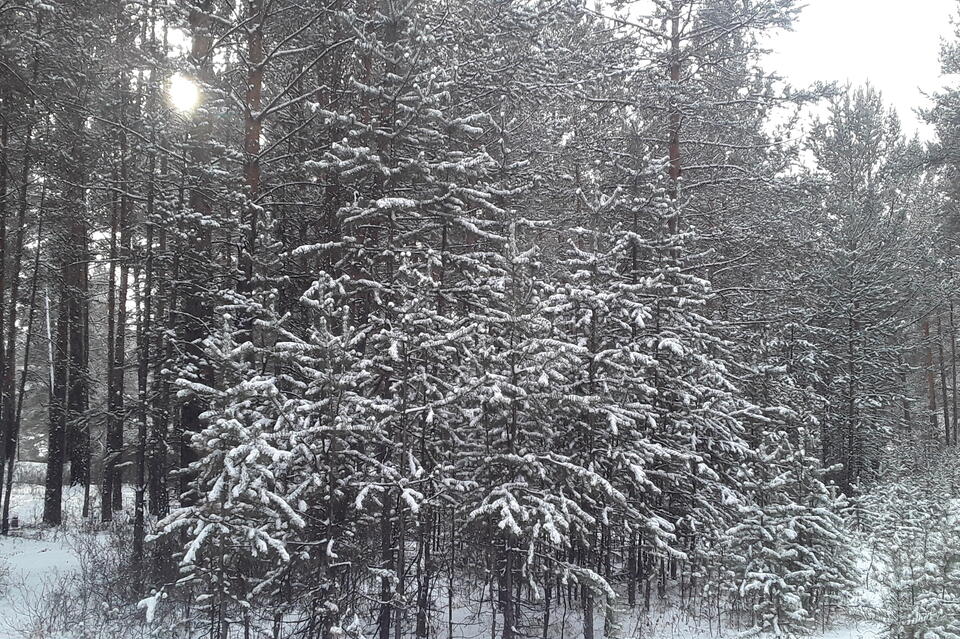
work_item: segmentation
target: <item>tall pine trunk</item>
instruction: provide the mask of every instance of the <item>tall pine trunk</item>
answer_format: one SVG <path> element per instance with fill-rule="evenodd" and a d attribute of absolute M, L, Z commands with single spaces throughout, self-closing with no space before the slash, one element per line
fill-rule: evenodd
<path fill-rule="evenodd" d="M 954 433 L 951 437 L 951 423 L 947 391 L 947 381 L 945 355 L 943 344 L 943 334 L 941 317 L 938 311 L 937 322 L 937 337 L 939 356 L 940 377 L 941 383 L 941 396 L 943 408 L 945 441 L 946 445 L 950 445 L 955 439 L 955 424 L 953 428 Z"/>
<path fill-rule="evenodd" d="M 937 412 L 936 397 L 935 378 L 929 316 L 924 316 L 921 326 L 923 340 L 924 358 L 924 363 L 928 401 L 928 411 L 932 429 L 931 434 L 936 434 L 937 430 Z"/>
<path fill-rule="evenodd" d="M 261 98 L 264 75 L 263 24 L 265 17 L 263 11 L 262 0 L 248 0 L 248 19 L 257 18 L 256 23 L 249 29 L 247 39 L 247 61 L 248 69 L 246 86 L 243 149 L 245 157 L 244 176 L 247 189 L 247 212 L 246 247 L 241 259 L 244 278 L 241 288 L 245 288 L 248 293 L 252 291 L 254 272 L 254 260 L 259 222 L 259 205 L 257 201 L 261 185 L 260 142 L 262 129 Z"/>
<path fill-rule="evenodd" d="M 2 320 L 4 307 L 6 284 L 5 280 L 7 255 L 6 246 L 8 208 L 8 186 L 10 169 L 9 134 L 9 121 L 6 114 L 10 98 L 6 94 L 4 86 L 0 84 L 0 141 L 0 391 L 7 391 L 6 381 L 9 374 L 7 367 L 7 359 L 4 352 L 5 344 L 3 333 L 5 326 Z M 2 481 L 4 462 L 7 458 L 10 445 L 10 433 L 6 428 L 6 420 L 0 420 L 0 492 L 3 485 Z M 0 392 L 0 415 L 5 413 L 4 405 L 9 404 L 12 398 Z"/>
<path fill-rule="evenodd" d="M 42 213 L 44 205 L 44 199 L 45 187 L 42 187 L 37 217 L 37 238 L 28 308 L 28 317 L 23 356 L 23 362 L 16 402 L 16 410 L 14 415 L 13 434 L 13 443 L 15 451 L 18 444 L 21 427 L 21 421 L 27 381 L 33 331 L 35 322 L 38 287 L 40 268 L 41 242 L 43 235 L 43 222 Z M 16 459 L 16 455 L 11 455 L 7 465 L 6 484 L 3 499 L 2 522 L 2 534 L 6 535 L 9 530 L 9 517 L 12 482 Z"/>
<path fill-rule="evenodd" d="M 66 395 L 68 362 L 67 351 L 69 338 L 66 295 L 61 295 L 57 313 L 56 328 L 56 339 L 54 343 L 51 326 L 49 293 L 46 297 L 46 314 L 47 332 L 50 355 L 50 377 L 49 422 L 43 522 L 48 525 L 59 525 L 62 521 L 62 499 L 63 469 L 66 457 Z"/>
<path fill-rule="evenodd" d="M 119 225 L 118 208 L 118 197 L 115 192 L 111 200 L 109 260 L 107 298 L 107 354 L 106 358 L 107 396 L 107 409 L 105 417 L 105 444 L 102 462 L 101 503 L 101 517 L 104 522 L 112 520 L 113 511 L 112 504 L 112 496 L 117 458 L 120 453 L 120 448 L 117 444 L 115 434 L 117 430 L 118 413 L 115 407 L 114 372 L 114 350 L 116 346 L 116 284 L 118 253 L 118 229 Z"/>
<path fill-rule="evenodd" d="M 191 228 L 185 242 L 190 264 L 189 276 L 183 283 L 183 320 L 181 337 L 188 360 L 192 362 L 198 382 L 212 385 L 213 371 L 205 357 L 202 341 L 206 336 L 206 325 L 211 315 L 206 289 L 209 283 L 203 275 L 212 261 L 212 230 L 201 221 Z M 201 416 L 205 408 L 205 402 L 193 394 L 182 403 L 177 433 L 180 472 L 179 491 L 181 504 L 193 504 L 197 496 L 191 491 L 194 474 L 187 469 L 199 458 L 191 439 L 202 428 Z M 205 179 L 203 166 L 209 158 L 208 142 L 211 128 L 210 123 L 202 120 L 195 125 L 194 133 L 197 143 L 193 154 L 191 171 L 194 182 L 190 185 L 189 204 L 193 214 L 201 220 L 210 216 L 213 210 L 213 204 L 204 192 Z M 190 14 L 192 41 L 191 56 L 197 65 L 198 74 L 202 80 L 208 76 L 209 53 L 213 43 L 209 29 L 211 21 L 210 12 L 213 8 L 212 0 L 206 0 L 197 4 Z"/>
<path fill-rule="evenodd" d="M 6 347 L 0 347 L 0 356 L 7 356 L 0 368 L 0 435 L 3 439 L 0 448 L 5 454 L 0 454 L 0 488 L 4 503 L 9 502 L 9 491 L 12 478 L 8 476 L 4 482 L 4 461 L 11 474 L 16 454 L 19 430 L 14 389 L 16 373 L 16 339 L 19 332 L 17 325 L 20 275 L 22 264 L 33 160 L 33 142 L 34 124 L 31 120 L 26 127 L 22 152 L 20 172 L 20 184 L 11 275 L 10 306 L 6 324 Z M 0 198 L 5 202 L 6 176 L 8 170 L 6 153 L 7 143 L 3 141 L 3 166 L 0 170 Z M 38 75 L 40 58 L 38 45 L 34 51 L 32 80 L 36 81 Z M 31 100 L 28 112 L 32 112 L 36 100 Z M 7 524 L 5 516 L 2 523 L 3 532 L 6 532 Z M 6 120 L 3 125 L 4 132 L 0 137 L 6 137 Z M 0 292 L 0 313 L 2 313 L 2 292 Z M 4 211 L 2 225 L 6 226 L 6 215 Z M 0 287 L 4 276 L 0 273 Z M 40 31 L 40 18 L 36 29 Z M 0 271 L 4 270 L 2 266 L 4 262 L 0 262 Z M 37 252 L 41 248 L 38 239 Z M 0 203 L 0 207 L 7 207 L 4 203 Z M 4 332 L 0 331 L 0 340 Z"/>
<path fill-rule="evenodd" d="M 952 300 L 950 304 L 951 352 L 952 384 L 953 431 L 953 443 L 957 445 L 958 429 L 957 418 L 958 412 L 957 381 L 956 331 L 954 313 L 954 305 Z"/>
<path fill-rule="evenodd" d="M 68 207 L 67 232 L 62 268 L 65 287 L 63 293 L 66 298 L 66 318 L 68 361 L 67 402 L 67 442 L 71 484 L 88 486 L 90 479 L 90 435 L 87 412 L 89 406 L 88 385 L 88 246 L 86 192 L 84 185 L 86 180 L 85 153 L 84 148 L 85 120 L 78 114 L 73 117 L 71 130 L 74 140 L 66 173 L 68 185 L 65 205 Z M 85 498 L 84 517 L 89 506 Z"/>

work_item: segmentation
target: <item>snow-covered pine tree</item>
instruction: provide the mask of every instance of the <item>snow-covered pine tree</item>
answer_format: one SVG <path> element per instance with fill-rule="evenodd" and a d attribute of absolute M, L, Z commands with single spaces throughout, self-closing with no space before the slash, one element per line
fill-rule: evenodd
<path fill-rule="evenodd" d="M 826 364 L 819 392 L 828 399 L 821 436 L 825 465 L 841 464 L 835 480 L 847 494 L 853 494 L 860 483 L 873 481 L 887 439 L 901 420 L 903 382 L 899 374 L 916 341 L 904 338 L 903 328 L 914 324 L 909 314 L 917 287 L 926 288 L 916 280 L 917 269 L 912 267 L 924 260 L 921 228 L 904 215 L 903 200 L 911 197 L 911 181 L 903 173 L 917 173 L 906 161 L 910 150 L 903 140 L 897 115 L 887 110 L 876 90 L 867 87 L 848 91 L 833 102 L 829 118 L 815 127 L 808 141 L 823 179 L 817 226 L 819 233 L 819 267 L 813 271 L 812 303 L 822 311 L 810 317 Z M 932 343 L 924 347 L 930 361 L 927 365 L 929 422 L 937 424 L 935 391 L 933 387 Z M 929 335 L 929 318 L 925 318 L 910 332 Z"/>
<path fill-rule="evenodd" d="M 727 367 L 728 345 L 718 334 L 714 322 L 705 315 L 711 284 L 697 273 L 698 256 L 692 252 L 694 235 L 693 231 L 675 231 L 671 222 L 680 215 L 680 205 L 661 184 L 649 210 L 660 228 L 651 243 L 652 250 L 646 268 L 652 316 L 642 337 L 653 360 L 650 383 L 656 391 L 651 415 L 658 444 L 683 453 L 658 470 L 663 496 L 658 504 L 658 512 L 675 526 L 678 537 L 678 550 L 687 556 L 683 572 L 663 563 L 658 570 L 662 595 L 668 574 L 683 576 L 689 583 L 703 567 L 705 550 L 718 542 L 742 497 L 737 472 L 748 451 L 743 422 L 757 411 L 732 383 Z"/>
<path fill-rule="evenodd" d="M 941 491 L 945 477 L 942 471 L 949 467 L 949 463 L 928 468 L 913 476 L 879 489 L 868 499 L 877 516 L 870 534 L 871 545 L 874 550 L 875 581 L 880 587 L 878 604 L 873 614 L 890 637 L 959 637 L 960 631 L 957 616 L 960 612 L 960 591 L 957 586 L 960 552 L 955 532 L 957 520 L 951 500 L 945 499 Z"/>
<path fill-rule="evenodd" d="M 474 329 L 466 312 L 472 305 L 466 275 L 485 254 L 483 247 L 496 239 L 485 219 L 498 212 L 486 181 L 495 164 L 473 141 L 487 120 L 453 105 L 447 71 L 435 62 L 445 56 L 424 26 L 419 5 L 386 2 L 339 16 L 343 29 L 357 39 L 356 56 L 345 60 L 349 90 L 331 104 L 312 104 L 315 115 L 343 133 L 321 156 L 307 163 L 307 169 L 326 184 L 334 219 L 321 240 L 292 247 L 285 259 L 316 269 L 313 283 L 302 296 L 298 322 L 274 316 L 277 341 L 266 345 L 264 371 L 281 373 L 276 379 L 260 374 L 283 398 L 274 406 L 265 391 L 263 412 L 289 424 L 293 434 L 278 449 L 277 470 L 295 493 L 300 527 L 287 524 L 266 546 L 287 565 L 318 565 L 318 577 L 298 586 L 324 603 L 310 615 L 327 628 L 341 624 L 349 608 L 331 585 L 336 580 L 377 583 L 381 595 L 375 607 L 381 636 L 406 631 L 413 594 L 407 585 L 416 577 L 418 600 L 429 595 L 432 563 L 421 554 L 414 560 L 407 552 L 407 540 L 416 539 L 420 554 L 427 551 L 443 492 L 456 485 L 446 478 L 452 456 L 442 441 L 455 436 L 459 416 L 451 407 L 463 392 L 457 367 L 467 357 L 462 351 Z M 237 393 L 217 391 L 221 401 L 204 434 L 206 456 L 197 464 L 197 493 L 208 494 L 225 471 L 225 459 L 244 442 L 216 430 L 234 428 L 238 410 L 248 414 L 243 393 L 257 377 L 254 365 Z M 202 504 L 171 516 L 171 526 L 198 519 L 206 506 Z M 273 516 L 268 505 L 246 515 L 251 521 Z M 417 615 L 417 632 L 426 635 L 429 619 Z M 193 526 L 193 544 L 201 546 L 198 527 Z"/>
<path fill-rule="evenodd" d="M 306 525 L 302 494 L 312 480 L 290 473 L 290 463 L 301 425 L 275 374 L 284 350 L 276 346 L 283 333 L 280 320 L 271 313 L 276 291 L 261 291 L 260 301 L 246 297 L 217 309 L 222 316 L 222 328 L 206 341 L 205 356 L 215 369 L 217 388 L 183 380 L 179 383 L 210 407 L 202 416 L 205 426 L 189 442 L 200 457 L 187 468 L 193 476 L 191 487 L 198 499 L 174 510 L 158 524 L 162 535 L 182 530 L 189 541 L 181 559 L 182 581 L 201 594 L 198 600 L 207 611 L 214 635 L 222 637 L 229 619 L 240 619 L 249 628 L 250 602 L 275 593 L 292 560 L 288 544 Z M 237 317 L 242 312 L 247 320 L 254 311 L 258 332 L 269 332 L 270 340 L 249 340 L 249 326 Z"/>
<path fill-rule="evenodd" d="M 730 595 L 738 618 L 746 621 L 746 634 L 771 633 L 775 636 L 797 636 L 808 632 L 848 596 L 856 584 L 855 558 L 840 512 L 843 504 L 823 482 L 824 471 L 819 466 L 813 439 L 799 415 L 786 410 L 772 411 L 760 425 L 762 434 L 753 459 L 739 475 L 750 500 L 739 508 L 740 521 L 727 531 L 722 546 Z"/>
<path fill-rule="evenodd" d="M 576 542 L 584 548 L 580 560 L 603 577 L 611 589 L 626 586 L 628 603 L 635 604 L 638 581 L 649 578 L 655 559 L 681 555 L 671 524 L 657 508 L 662 498 L 661 469 L 680 463 L 686 454 L 662 438 L 653 417 L 656 393 L 653 381 L 656 361 L 644 336 L 653 317 L 650 288 L 653 282 L 640 271 L 640 256 L 650 254 L 650 246 L 633 225 L 649 214 L 648 203 L 655 199 L 664 164 L 650 161 L 636 178 L 605 195 L 600 171 L 623 172 L 617 165 L 589 170 L 574 186 L 576 218 L 583 223 L 563 233 L 569 239 L 560 256 L 559 284 L 551 298 L 549 311 L 554 321 L 557 348 L 566 354 L 564 378 L 558 381 L 554 409 L 558 431 L 556 448 L 587 477 L 596 477 L 591 485 L 569 487 L 598 524 Z M 592 595 L 606 595 L 597 591 L 584 597 L 585 628 L 592 627 Z M 615 633 L 614 601 L 606 600 L 606 633 Z M 628 557 L 616 557 L 616 546 L 626 546 Z M 627 575 L 615 580 L 614 574 L 623 570 Z"/>

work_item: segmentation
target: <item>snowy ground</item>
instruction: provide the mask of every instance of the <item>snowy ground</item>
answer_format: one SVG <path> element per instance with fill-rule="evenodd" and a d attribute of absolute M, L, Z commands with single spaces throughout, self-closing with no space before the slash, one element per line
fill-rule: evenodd
<path fill-rule="evenodd" d="M 880 636 L 879 630 L 873 624 L 857 624 L 850 626 L 842 626 L 832 629 L 821 635 L 825 639 L 873 639 Z"/>
<path fill-rule="evenodd" d="M 50 632 L 51 616 L 49 608 L 41 603 L 55 597 L 64 580 L 79 569 L 80 562 L 77 553 L 77 537 L 83 535 L 82 514 L 84 496 L 83 487 L 65 487 L 63 499 L 64 526 L 58 531 L 45 530 L 41 525 L 43 508 L 43 486 L 31 484 L 15 484 L 11 499 L 11 521 L 16 516 L 21 526 L 6 537 L 0 536 L 0 639 L 61 639 Z M 133 497 L 132 488 L 125 486 L 124 497 L 130 504 Z M 90 497 L 92 502 L 100 497 L 94 489 Z"/>
<path fill-rule="evenodd" d="M 0 639 L 39 639 L 47 636 L 43 627 L 41 600 L 54 588 L 59 578 L 76 569 L 78 564 L 77 557 L 64 535 L 41 530 L 38 525 L 42 519 L 43 501 L 43 486 L 16 484 L 11 497 L 11 518 L 18 517 L 21 528 L 8 537 L 0 537 L 0 572 L 4 573 L 0 592 Z M 83 490 L 76 487 L 64 490 L 64 512 L 69 522 L 82 511 Z"/>
<path fill-rule="evenodd" d="M 58 578 L 75 569 L 77 565 L 77 557 L 61 537 L 49 535 L 42 539 L 33 539 L 25 537 L 0 537 L 0 565 L 5 572 L 0 599 L 0 639 L 39 639 L 49 637 L 44 629 L 46 612 L 41 604 L 46 595 L 56 588 Z"/>

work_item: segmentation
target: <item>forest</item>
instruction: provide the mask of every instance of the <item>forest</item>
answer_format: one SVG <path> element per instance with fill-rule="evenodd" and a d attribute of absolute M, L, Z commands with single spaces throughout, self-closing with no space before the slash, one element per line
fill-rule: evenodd
<path fill-rule="evenodd" d="M 937 91 L 921 115 L 931 139 L 906 132 L 895 111 L 870 84 L 793 86 L 768 64 L 767 50 L 804 10 L 791 0 L 0 0 L 0 637 L 31 639 L 167 638 L 174 639 L 598 639 L 815 636 L 938 639 L 960 638 L 960 482 L 957 333 L 960 322 L 960 88 Z M 944 73 L 960 73 L 960 29 L 941 46 Z M 854 623 L 863 634 L 835 634 Z"/>

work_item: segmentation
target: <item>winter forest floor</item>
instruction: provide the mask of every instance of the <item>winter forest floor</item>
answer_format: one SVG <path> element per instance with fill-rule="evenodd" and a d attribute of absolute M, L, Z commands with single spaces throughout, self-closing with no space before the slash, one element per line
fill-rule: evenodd
<path fill-rule="evenodd" d="M 113 609 L 113 621 L 123 621 L 123 626 L 111 625 L 86 628 L 76 622 L 76 609 L 108 609 L 113 602 L 98 601 L 96 594 L 87 588 L 89 573 L 98 568 L 91 558 L 109 545 L 109 534 L 92 528 L 82 518 L 83 491 L 79 486 L 64 490 L 65 525 L 58 531 L 44 530 L 40 525 L 43 502 L 43 487 L 38 485 L 16 484 L 12 498 L 11 513 L 19 518 L 20 527 L 7 537 L 0 537 L 0 639 L 54 639 L 168 636 L 146 622 L 145 606 L 130 607 L 125 612 Z M 669 600 L 654 603 L 651 614 L 640 616 L 622 610 L 618 619 L 622 636 L 650 639 L 709 639 L 738 636 L 737 629 L 692 619 Z M 861 619 L 845 619 L 818 629 L 809 636 L 814 639 L 875 639 L 883 636 L 879 624 Z M 464 610 L 458 621 L 454 639 L 477 639 L 491 636 L 488 620 L 470 614 Z M 554 629 L 557 638 L 582 638 L 582 628 L 576 612 L 560 614 Z M 850 610 L 874 608 L 882 600 L 874 580 L 854 596 Z M 858 536 L 851 541 L 862 546 L 861 572 L 865 575 L 871 574 L 870 553 L 863 538 Z M 124 497 L 131 504 L 133 493 L 129 486 Z M 595 636 L 604 638 L 602 622 Z M 448 639 L 444 628 L 437 639 Z M 123 627 L 122 635 L 117 634 L 117 627 Z"/>
<path fill-rule="evenodd" d="M 16 484 L 11 499 L 11 512 L 19 518 L 21 528 L 8 536 L 0 538 L 0 576 L 3 586 L 0 596 L 0 639 L 40 638 L 46 636 L 43 620 L 46 615 L 44 601 L 60 579 L 67 577 L 78 568 L 76 550 L 68 543 L 69 537 L 65 534 L 40 534 L 38 525 L 42 518 L 43 500 L 43 486 Z M 75 487 L 65 491 L 65 512 L 71 521 L 82 509 L 83 492 Z"/>

